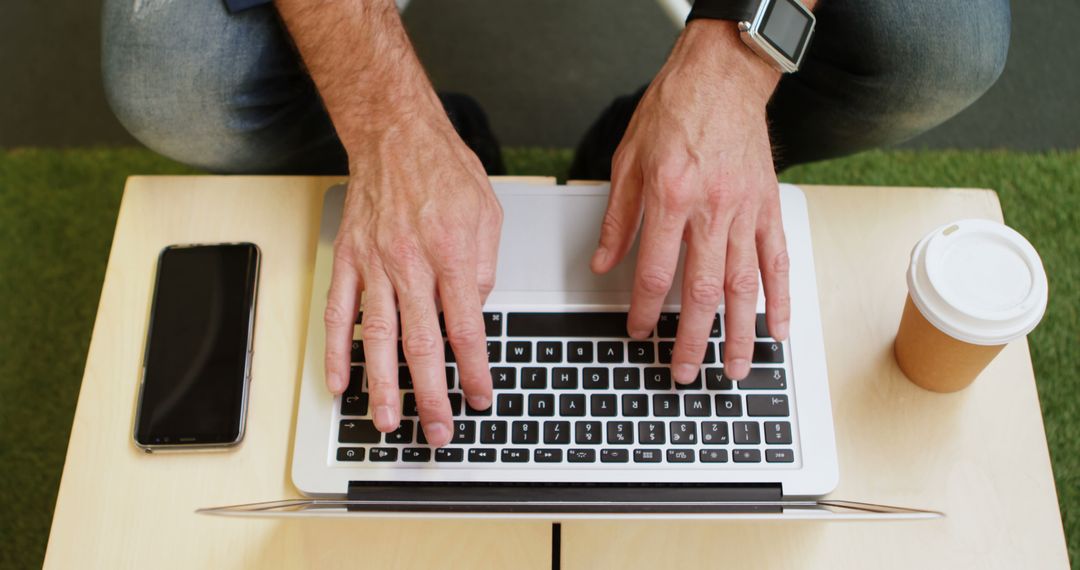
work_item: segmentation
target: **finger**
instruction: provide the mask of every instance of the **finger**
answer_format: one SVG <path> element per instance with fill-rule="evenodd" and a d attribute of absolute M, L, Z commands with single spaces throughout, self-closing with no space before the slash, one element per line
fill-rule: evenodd
<path fill-rule="evenodd" d="M 395 284 L 401 312 L 403 347 L 413 382 L 417 407 L 423 429 L 429 444 L 438 447 L 449 443 L 452 434 L 451 429 L 452 416 L 446 386 L 444 351 L 435 302 L 435 285 L 433 277 L 426 275 L 411 275 L 406 279 L 398 279 Z"/>
<path fill-rule="evenodd" d="M 492 399 L 492 385 L 486 350 L 486 334 L 481 309 L 480 299 L 475 282 L 471 276 L 471 270 L 460 268 L 447 268 L 440 277 L 439 288 L 446 325 L 446 331 L 456 359 L 460 382 L 469 406 L 475 410 L 484 410 L 490 407 Z"/>
<path fill-rule="evenodd" d="M 324 316 L 325 330 L 325 380 L 328 390 L 335 395 L 341 394 L 348 387 L 353 332 L 357 311 L 357 298 L 361 280 L 353 263 L 344 253 L 337 253 L 336 248 L 331 279 Z"/>
<path fill-rule="evenodd" d="M 604 273 L 609 271 L 623 259 L 632 246 L 634 237 L 639 228 L 642 214 L 642 183 L 640 173 L 636 166 L 626 166 L 631 161 L 620 161 L 617 168 L 613 171 L 608 203 L 601 225 L 599 244 L 591 260 L 591 270 L 597 273 Z"/>
<path fill-rule="evenodd" d="M 764 208 L 759 216 L 757 245 L 765 297 L 766 317 L 769 333 L 777 340 L 784 340 L 788 337 L 790 324 L 789 260 L 778 200 Z"/>
<path fill-rule="evenodd" d="M 697 377 L 709 342 L 710 333 L 717 309 L 724 296 L 724 267 L 727 242 L 728 226 L 726 222 L 714 228 L 699 226 L 690 232 L 685 261 L 681 297 L 681 311 L 674 350 L 672 356 L 672 371 L 674 379 L 681 383 L 690 383 Z"/>
<path fill-rule="evenodd" d="M 381 267 L 368 272 L 364 296 L 361 334 L 364 345 L 368 386 L 375 425 L 380 431 L 389 432 L 398 428 L 401 414 L 401 406 L 398 382 L 398 364 L 397 349 L 398 327 L 393 287 Z"/>
<path fill-rule="evenodd" d="M 754 236 L 755 216 L 739 215 L 732 222 L 727 243 L 727 261 L 725 271 L 725 311 L 726 335 L 724 352 L 725 372 L 728 377 L 737 380 L 744 378 L 749 372 L 753 348 L 758 290 L 758 267 Z"/>
<path fill-rule="evenodd" d="M 671 287 L 677 265 L 682 236 L 686 223 L 685 207 L 667 208 L 658 203 L 648 205 L 645 212 L 628 318 L 628 330 L 631 337 L 640 339 L 648 336 L 655 327 L 663 302 Z"/>

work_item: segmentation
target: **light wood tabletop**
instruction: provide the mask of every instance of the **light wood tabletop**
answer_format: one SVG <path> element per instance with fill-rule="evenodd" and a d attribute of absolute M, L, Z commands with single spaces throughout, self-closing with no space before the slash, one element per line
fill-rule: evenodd
<path fill-rule="evenodd" d="M 54 568 L 228 568 L 239 567 L 552 568 L 551 523 L 543 522 L 352 519 L 234 519 L 194 514 L 200 507 L 298 497 L 288 474 L 322 192 L 339 179 L 318 177 L 133 177 L 128 181 L 120 211 L 73 426 L 44 565 Z M 970 388 L 954 394 L 927 393 L 904 379 L 892 358 L 891 343 L 904 304 L 906 267 L 911 246 L 925 233 L 950 220 L 974 217 L 1001 220 L 997 195 L 987 190 L 804 186 L 809 203 L 841 475 L 836 498 L 944 511 L 945 519 L 911 522 L 756 522 L 566 521 L 561 526 L 561 568 L 737 567 L 741 568 L 1067 568 L 1068 560 L 1027 343 L 1010 344 Z M 157 253 L 169 243 L 252 241 L 263 251 L 247 433 L 241 447 L 226 452 L 145 455 L 133 446 L 131 431 Z"/>

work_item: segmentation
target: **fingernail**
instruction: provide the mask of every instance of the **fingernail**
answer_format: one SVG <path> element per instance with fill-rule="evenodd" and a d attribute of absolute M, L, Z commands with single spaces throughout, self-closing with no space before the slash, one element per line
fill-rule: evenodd
<path fill-rule="evenodd" d="M 450 441 L 450 434 L 448 426 L 446 424 L 439 422 L 435 422 L 423 426 L 425 436 L 429 443 L 437 447 L 444 445 Z"/>
<path fill-rule="evenodd" d="M 646 330 L 638 329 L 629 331 L 630 336 L 635 339 L 643 339 L 649 336 L 650 331 Z"/>
<path fill-rule="evenodd" d="M 606 264 L 609 254 L 607 248 L 603 246 L 599 246 L 595 252 L 592 261 L 592 265 L 597 266 L 603 266 Z"/>
<path fill-rule="evenodd" d="M 376 407 L 374 417 L 375 423 L 380 430 L 392 430 L 396 428 L 395 414 L 391 407 L 386 405 L 381 405 Z"/>
<path fill-rule="evenodd" d="M 335 394 L 340 394 L 344 390 L 345 386 L 343 385 L 342 378 L 339 374 L 333 373 L 327 375 L 327 384 L 330 391 Z"/>
<path fill-rule="evenodd" d="M 698 371 L 698 368 L 690 364 L 682 364 L 677 366 L 674 371 L 675 381 L 682 383 L 689 383 L 693 381 L 697 375 Z"/>
<path fill-rule="evenodd" d="M 788 337 L 789 331 L 789 323 L 785 321 L 779 324 L 775 333 L 774 338 L 777 340 L 784 340 Z"/>
<path fill-rule="evenodd" d="M 745 359 L 735 359 L 730 364 L 727 371 L 728 377 L 734 380 L 740 380 L 746 377 L 749 372 L 749 362 Z"/>
<path fill-rule="evenodd" d="M 491 405 L 491 401 L 487 397 L 481 396 L 472 396 L 468 398 L 468 404 L 472 409 L 478 411 L 485 410 Z"/>

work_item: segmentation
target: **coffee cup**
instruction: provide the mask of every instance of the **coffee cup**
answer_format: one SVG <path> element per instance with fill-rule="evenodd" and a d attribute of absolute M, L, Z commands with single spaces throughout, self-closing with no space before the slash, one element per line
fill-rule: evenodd
<path fill-rule="evenodd" d="M 987 220 L 968 219 L 945 224 L 928 234 L 914 246 L 907 275 L 908 294 L 894 346 L 895 357 L 902 371 L 915 384 L 935 392 L 953 392 L 966 388 L 1009 342 L 1023 337 L 1036 327 L 1045 312 L 1048 296 L 1047 279 L 1038 253 L 1023 236 L 1003 224 Z"/>

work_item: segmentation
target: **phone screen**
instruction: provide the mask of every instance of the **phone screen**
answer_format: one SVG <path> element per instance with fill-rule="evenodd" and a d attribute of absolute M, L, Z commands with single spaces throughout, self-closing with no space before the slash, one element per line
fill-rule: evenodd
<path fill-rule="evenodd" d="M 249 358 L 259 263 L 259 250 L 253 243 L 191 246 L 169 246 L 160 255 L 145 356 L 145 370 L 135 430 L 135 441 L 144 446 L 223 444 L 238 442 L 242 434 L 246 404 Z"/>

